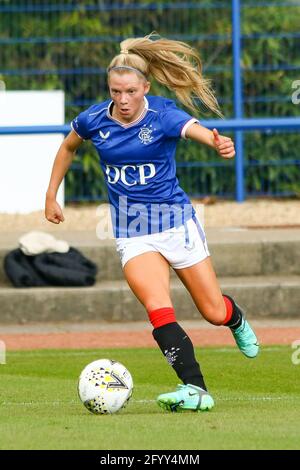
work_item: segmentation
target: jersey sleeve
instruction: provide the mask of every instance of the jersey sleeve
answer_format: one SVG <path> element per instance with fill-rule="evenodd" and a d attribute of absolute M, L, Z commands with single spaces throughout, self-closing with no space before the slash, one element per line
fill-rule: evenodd
<path fill-rule="evenodd" d="M 186 138 L 185 135 L 187 130 L 191 125 L 195 123 L 199 123 L 199 120 L 193 117 L 184 111 L 178 108 L 173 100 L 168 100 L 165 105 L 164 109 L 161 111 L 160 116 L 162 128 L 164 133 L 167 137 L 181 138 Z"/>
<path fill-rule="evenodd" d="M 86 140 L 90 138 L 90 134 L 88 128 L 88 110 L 86 110 L 81 113 L 71 121 L 71 127 L 78 136 L 83 139 Z"/>

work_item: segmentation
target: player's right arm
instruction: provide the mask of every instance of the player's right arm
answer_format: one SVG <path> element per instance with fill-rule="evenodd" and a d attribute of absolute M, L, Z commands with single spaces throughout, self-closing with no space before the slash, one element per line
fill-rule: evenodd
<path fill-rule="evenodd" d="M 57 153 L 53 166 L 50 180 L 46 195 L 45 214 L 46 219 L 51 222 L 57 224 L 64 221 L 64 217 L 60 206 L 56 200 L 57 192 L 61 183 L 71 164 L 76 151 L 84 140 L 76 134 L 73 129 L 63 141 Z"/>

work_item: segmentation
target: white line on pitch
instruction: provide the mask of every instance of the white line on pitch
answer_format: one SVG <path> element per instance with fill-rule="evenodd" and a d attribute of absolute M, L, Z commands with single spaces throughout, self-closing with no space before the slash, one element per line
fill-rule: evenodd
<path fill-rule="evenodd" d="M 20 402 L 11 402 L 3 401 L 5 402 L 0 402 L 0 406 L 38 406 L 40 405 L 45 406 L 52 405 L 50 406 L 67 405 L 78 405 L 80 402 L 76 400 L 72 400 L 68 401 L 56 400 L 58 401 L 42 401 Z M 266 397 L 253 396 L 249 397 L 240 398 L 242 397 L 225 398 L 221 398 L 215 397 L 216 401 L 238 401 L 242 402 L 261 401 L 278 401 L 283 400 L 292 401 L 296 401 L 300 400 L 300 397 Z M 132 399 L 131 403 L 143 404 L 150 403 L 155 403 L 157 400 L 136 400 Z"/>

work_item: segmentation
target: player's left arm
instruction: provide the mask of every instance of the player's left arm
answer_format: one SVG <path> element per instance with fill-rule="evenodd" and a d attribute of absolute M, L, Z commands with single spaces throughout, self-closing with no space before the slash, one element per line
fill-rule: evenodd
<path fill-rule="evenodd" d="M 199 143 L 207 145 L 210 147 L 215 149 L 222 158 L 229 159 L 235 157 L 235 152 L 234 143 L 230 137 L 223 136 L 218 133 L 217 129 L 213 129 L 213 132 L 197 123 L 193 123 L 195 124 L 190 125 L 186 131 L 185 136 L 187 138 L 189 138 Z"/>

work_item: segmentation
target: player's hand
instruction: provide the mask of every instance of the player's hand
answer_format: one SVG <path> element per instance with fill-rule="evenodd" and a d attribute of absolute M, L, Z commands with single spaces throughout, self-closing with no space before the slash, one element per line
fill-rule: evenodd
<path fill-rule="evenodd" d="M 65 221 L 60 205 L 53 199 L 46 199 L 45 212 L 45 216 L 48 221 L 57 224 L 58 224 Z"/>
<path fill-rule="evenodd" d="M 218 133 L 217 129 L 213 129 L 214 141 L 215 148 L 219 155 L 223 158 L 229 159 L 234 157 L 235 156 L 235 152 L 234 143 L 231 138 L 223 136 Z"/>

